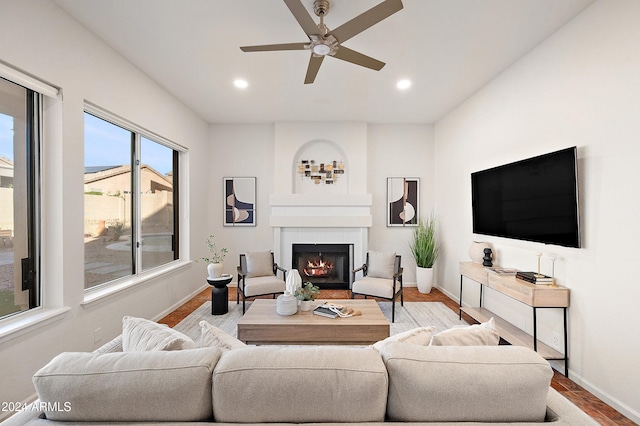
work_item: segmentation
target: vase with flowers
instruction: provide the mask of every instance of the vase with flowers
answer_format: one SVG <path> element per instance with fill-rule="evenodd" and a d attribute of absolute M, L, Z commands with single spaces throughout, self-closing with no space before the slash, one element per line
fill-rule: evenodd
<path fill-rule="evenodd" d="M 295 295 L 300 301 L 300 311 L 309 311 L 311 308 L 311 303 L 320 292 L 319 287 L 315 285 L 310 282 L 306 282 L 304 285 L 296 290 Z"/>
<path fill-rule="evenodd" d="M 202 260 L 208 263 L 207 268 L 209 278 L 217 278 L 221 277 L 223 269 L 223 264 L 222 262 L 228 251 L 227 248 L 217 248 L 214 238 L 214 235 L 210 235 L 206 241 L 210 253 L 211 253 L 209 257 L 203 257 Z"/>

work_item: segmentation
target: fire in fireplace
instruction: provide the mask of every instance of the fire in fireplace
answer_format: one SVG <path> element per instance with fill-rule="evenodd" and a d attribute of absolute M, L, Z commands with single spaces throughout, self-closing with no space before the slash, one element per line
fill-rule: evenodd
<path fill-rule="evenodd" d="M 310 260 L 307 261 L 307 266 L 303 267 L 304 275 L 308 277 L 316 277 L 321 278 L 330 276 L 332 274 L 334 267 L 333 263 L 329 261 L 325 261 L 320 258 L 312 261 Z"/>
<path fill-rule="evenodd" d="M 350 272 L 353 267 L 353 244 L 292 244 L 292 268 L 298 270 L 304 282 L 311 282 L 321 288 L 328 289 L 346 289 L 350 288 L 350 284 L 351 276 Z"/>

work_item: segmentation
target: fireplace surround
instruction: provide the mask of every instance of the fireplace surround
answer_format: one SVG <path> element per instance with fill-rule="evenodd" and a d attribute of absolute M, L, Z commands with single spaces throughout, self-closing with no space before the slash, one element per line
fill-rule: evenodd
<path fill-rule="evenodd" d="M 309 244 L 293 244 L 291 261 L 292 269 L 297 269 L 304 282 L 310 282 L 323 289 L 349 289 L 351 285 L 351 272 L 353 269 L 353 258 L 354 248 L 353 244 L 335 243 L 313 243 Z"/>
<path fill-rule="evenodd" d="M 294 244 L 347 244 L 352 245 L 352 254 L 349 268 L 353 269 L 353 265 L 363 265 L 368 247 L 368 231 L 372 224 L 371 208 L 372 198 L 370 194 L 326 194 L 322 195 L 302 194 L 272 194 L 270 198 L 271 213 L 270 224 L 274 233 L 274 255 L 279 265 L 288 270 L 292 268 L 292 250 Z M 345 281 L 350 285 L 348 277 Z"/>

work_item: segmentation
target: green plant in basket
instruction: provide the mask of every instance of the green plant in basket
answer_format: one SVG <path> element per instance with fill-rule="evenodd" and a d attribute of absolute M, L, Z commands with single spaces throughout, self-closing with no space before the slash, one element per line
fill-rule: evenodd
<path fill-rule="evenodd" d="M 310 282 L 306 282 L 302 287 L 296 290 L 295 295 L 299 300 L 304 301 L 313 301 L 316 296 L 320 294 L 320 288 L 314 285 Z"/>

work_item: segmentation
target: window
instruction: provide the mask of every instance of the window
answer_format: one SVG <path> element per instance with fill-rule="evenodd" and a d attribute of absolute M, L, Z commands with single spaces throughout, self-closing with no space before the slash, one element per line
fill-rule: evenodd
<path fill-rule="evenodd" d="M 0 318 L 31 309 L 40 306 L 39 235 L 39 165 L 40 107 L 41 97 L 38 93 L 0 77 Z"/>
<path fill-rule="evenodd" d="M 85 113 L 84 233 L 85 273 L 85 289 L 89 289 L 157 267 L 178 259 L 177 234 L 177 170 L 179 151 L 173 148 L 169 142 L 114 117 L 102 118 L 100 112 L 92 109 Z"/>

